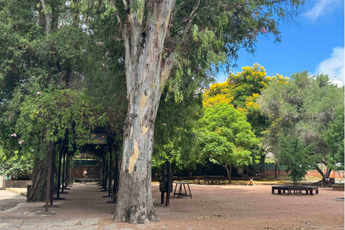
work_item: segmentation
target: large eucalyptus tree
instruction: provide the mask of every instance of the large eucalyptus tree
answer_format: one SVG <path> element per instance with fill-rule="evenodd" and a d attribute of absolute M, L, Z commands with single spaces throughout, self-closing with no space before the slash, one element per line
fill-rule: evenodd
<path fill-rule="evenodd" d="M 206 0 L 115 0 L 108 3 L 108 14 L 114 13 L 117 17 L 117 24 L 119 31 L 119 35 L 116 39 L 123 40 L 125 48 L 125 60 L 128 108 L 124 129 L 124 137 L 123 158 L 120 179 L 120 185 L 114 221 L 118 221 L 134 223 L 144 223 L 158 220 L 152 201 L 151 190 L 151 164 L 153 147 L 154 127 L 158 107 L 163 87 L 167 84 L 170 91 L 174 91 L 176 96 L 179 97 L 179 84 L 183 84 L 185 78 L 194 78 L 196 82 L 212 74 L 212 69 L 217 68 L 218 63 L 223 63 L 237 57 L 237 51 L 242 47 L 247 48 L 250 52 L 254 52 L 256 39 L 259 34 L 273 33 L 279 42 L 278 21 L 287 15 L 291 16 L 296 14 L 301 1 L 297 0 L 216 0 L 212 1 Z M 175 76 L 171 80 L 170 76 Z"/>

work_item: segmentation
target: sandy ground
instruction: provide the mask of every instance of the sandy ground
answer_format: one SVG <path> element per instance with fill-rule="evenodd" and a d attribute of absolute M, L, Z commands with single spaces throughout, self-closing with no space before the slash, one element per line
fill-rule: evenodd
<path fill-rule="evenodd" d="M 221 186 L 213 185 L 191 185 L 193 199 L 184 198 L 171 200 L 171 206 L 168 208 L 157 205 L 157 211 L 161 219 L 169 229 L 185 229 L 189 228 L 198 229 L 291 229 L 344 229 L 344 202 L 340 201 L 335 201 L 334 198 L 343 197 L 345 193 L 321 188 L 318 195 L 311 196 L 309 195 L 271 195 L 271 186 L 265 185 L 252 186 L 230 185 Z M 160 194 L 154 189 L 155 204 Z"/>
<path fill-rule="evenodd" d="M 334 191 L 329 188 L 320 188 L 319 195 L 271 195 L 271 186 L 267 185 L 248 186 L 238 185 L 191 185 L 193 199 L 186 197 L 177 199 L 172 197 L 169 208 L 160 204 L 160 193 L 158 189 L 158 184 L 153 184 L 153 198 L 155 207 L 161 221 L 157 223 L 152 223 L 140 225 L 111 222 L 115 205 L 105 203 L 109 198 L 101 197 L 107 193 L 101 193 L 95 185 L 74 185 L 67 195 L 63 195 L 67 200 L 54 202 L 61 207 L 54 209 L 57 213 L 52 216 L 42 216 L 36 215 L 37 210 L 43 211 L 42 203 L 29 203 L 9 211 L 0 212 L 0 225 L 10 229 L 48 229 L 94 229 L 118 229 L 122 230 L 145 229 L 173 229 L 200 230 L 206 229 L 211 230 L 270 229 L 344 229 L 344 202 L 334 200 L 334 198 L 344 198 L 344 192 Z"/>
<path fill-rule="evenodd" d="M 26 201 L 26 197 L 23 196 L 6 190 L 0 190 L 0 211 L 3 211 L 8 210 L 16 206 L 17 205 Z M 1 219 L 1 215 L 0 217 Z"/>

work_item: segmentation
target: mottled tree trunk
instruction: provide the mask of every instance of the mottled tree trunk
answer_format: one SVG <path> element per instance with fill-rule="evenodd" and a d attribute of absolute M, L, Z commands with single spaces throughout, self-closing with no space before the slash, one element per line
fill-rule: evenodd
<path fill-rule="evenodd" d="M 33 173 L 32 182 L 29 196 L 29 201 L 31 202 L 44 201 L 46 196 L 46 194 L 48 167 L 47 158 L 43 158 L 43 159 L 36 158 L 34 162 L 34 166 Z"/>
<path fill-rule="evenodd" d="M 123 31 L 126 51 L 126 55 L 125 59 L 127 88 L 128 109 L 124 129 L 123 147 L 122 164 L 120 174 L 118 197 L 114 220 L 116 222 L 145 223 L 159 220 L 157 216 L 152 202 L 151 183 L 151 164 L 153 145 L 154 131 L 154 127 L 156 116 L 161 94 L 161 89 L 169 76 L 173 63 L 172 55 L 168 55 L 168 57 L 163 60 L 163 48 L 168 27 L 170 20 L 170 15 L 174 5 L 174 0 L 167 0 L 163 1 L 151 1 L 146 13 L 146 27 L 144 28 L 142 24 L 145 7 L 136 11 L 131 11 L 128 15 L 128 19 Z"/>

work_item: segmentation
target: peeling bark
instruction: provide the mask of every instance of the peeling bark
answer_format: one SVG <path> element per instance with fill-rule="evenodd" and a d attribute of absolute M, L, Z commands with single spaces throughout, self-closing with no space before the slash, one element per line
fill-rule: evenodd
<path fill-rule="evenodd" d="M 146 223 L 150 221 L 159 221 L 152 202 L 151 183 L 151 164 L 153 147 L 154 127 L 157 111 L 161 95 L 161 90 L 169 76 L 173 65 L 173 56 L 171 53 L 167 58 L 163 59 L 163 48 L 170 19 L 170 15 L 174 5 L 175 0 L 167 0 L 163 1 L 151 1 L 147 11 L 145 28 L 143 28 L 142 19 L 137 12 L 131 11 L 128 15 L 127 23 L 124 25 L 123 35 L 125 43 L 126 53 L 125 61 L 126 71 L 128 109 L 124 127 L 123 150 L 119 184 L 118 199 L 114 220 L 115 222 Z"/>

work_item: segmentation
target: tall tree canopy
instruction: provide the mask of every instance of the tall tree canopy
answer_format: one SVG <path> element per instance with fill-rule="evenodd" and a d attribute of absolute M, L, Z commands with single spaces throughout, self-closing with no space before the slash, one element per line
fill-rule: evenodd
<path fill-rule="evenodd" d="M 265 135 L 265 138 L 271 148 L 277 149 L 281 148 L 282 141 L 281 137 L 289 137 L 293 140 L 298 139 L 298 143 L 302 143 L 301 151 L 308 147 L 308 152 L 313 161 L 309 163 L 313 168 L 317 169 L 322 176 L 326 178 L 329 177 L 332 168 L 330 164 L 326 173 L 321 170 L 318 164 L 323 163 L 328 166 L 329 163 L 327 159 L 332 159 L 342 147 L 342 141 L 343 137 L 335 137 L 335 145 L 328 137 L 334 133 L 333 129 L 335 124 L 340 123 L 336 116 L 342 116 L 335 112 L 344 107 L 344 89 L 331 84 L 329 82 L 328 76 L 323 75 L 311 76 L 306 72 L 296 73 L 291 76 L 292 80 L 285 84 L 272 83 L 270 87 L 263 91 L 262 95 L 259 97 L 258 102 L 262 111 L 270 118 L 271 125 Z M 325 132 L 330 134 L 325 135 Z"/>

